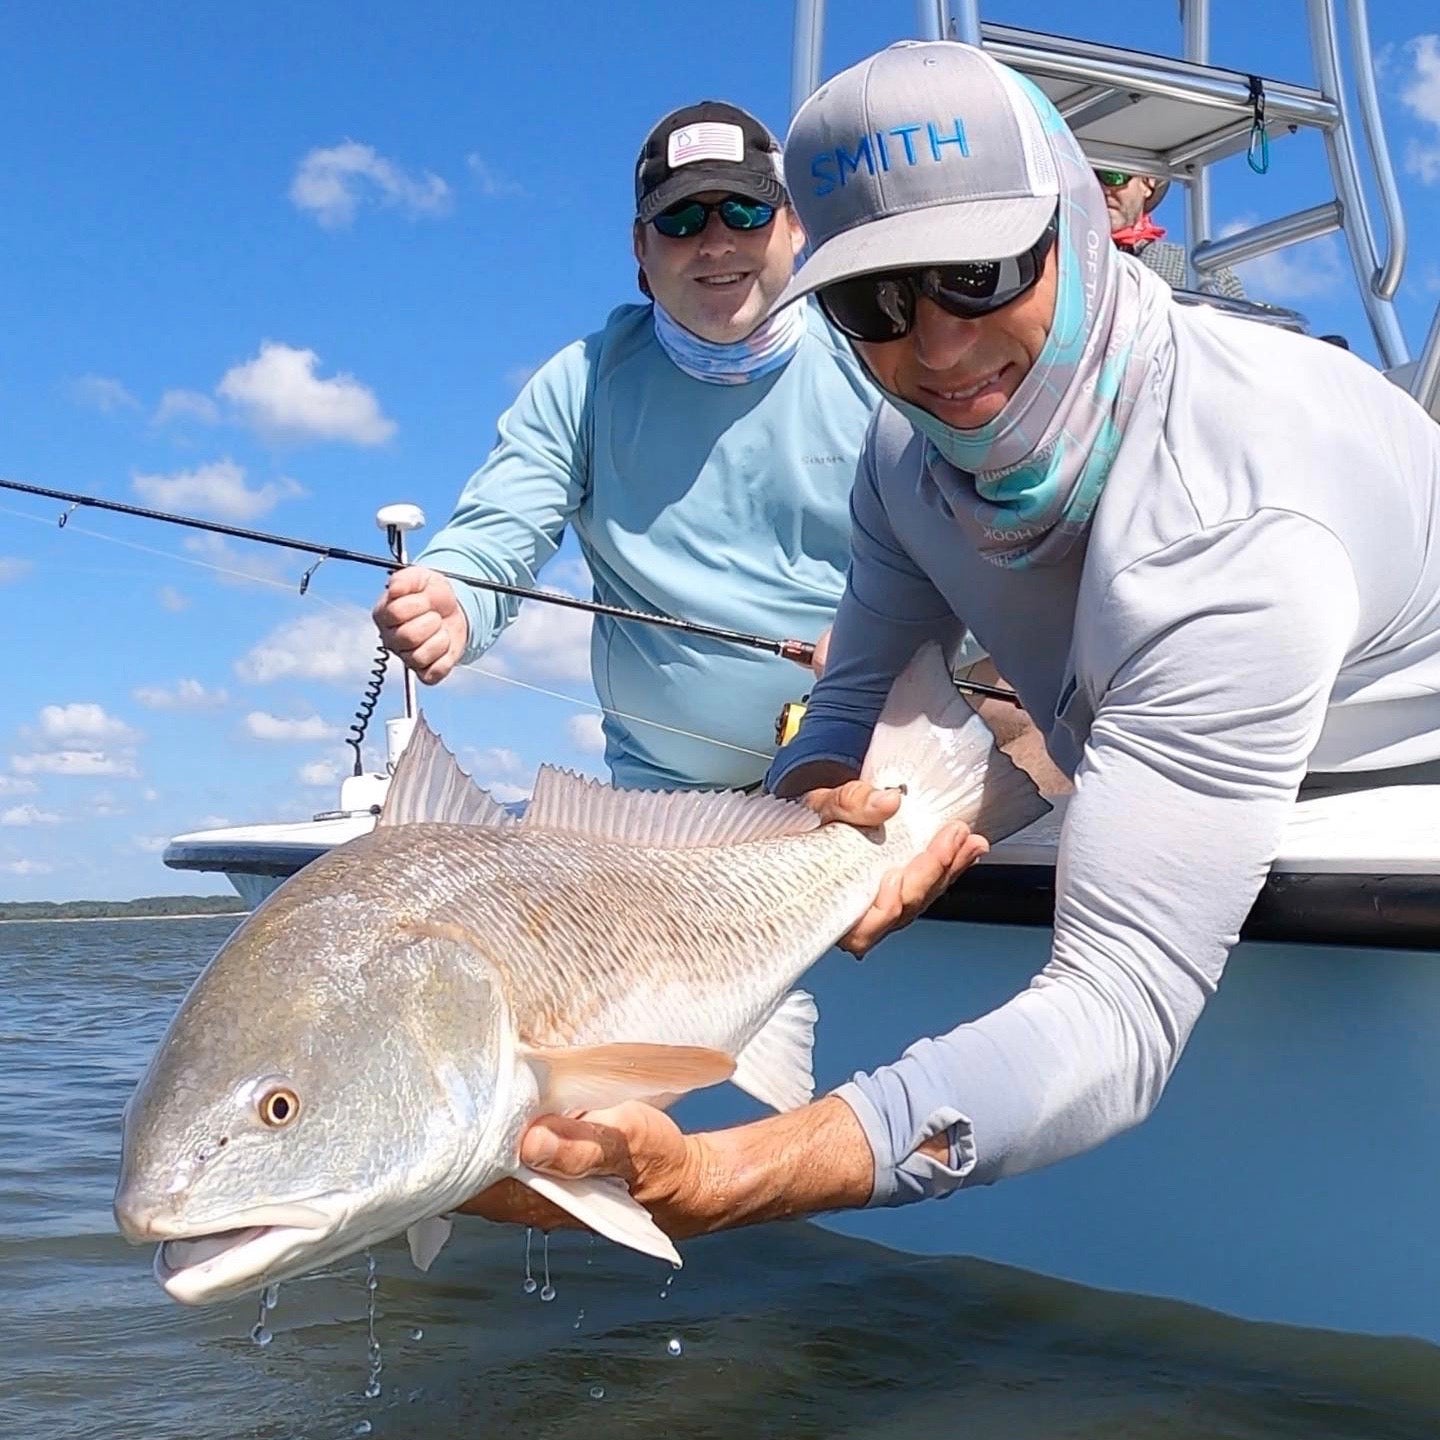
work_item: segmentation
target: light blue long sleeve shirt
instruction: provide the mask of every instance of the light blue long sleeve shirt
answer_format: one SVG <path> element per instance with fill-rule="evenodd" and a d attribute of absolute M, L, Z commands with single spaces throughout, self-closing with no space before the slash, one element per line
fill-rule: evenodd
<path fill-rule="evenodd" d="M 461 494 L 455 513 L 416 559 L 419 564 L 528 587 L 573 525 L 600 601 L 770 637 L 814 640 L 830 624 L 842 590 L 848 558 L 848 496 L 868 420 L 878 397 L 854 356 L 812 305 L 799 349 L 782 369 L 744 385 L 718 385 L 694 379 L 675 366 L 655 339 L 650 306 L 615 309 L 601 330 L 559 352 L 534 375 L 499 423 L 497 444 Z M 596 617 L 591 648 L 593 681 L 605 715 L 606 760 L 618 785 L 641 788 L 747 786 L 759 781 L 774 750 L 774 723 L 781 706 L 809 689 L 810 674 L 782 658 L 657 627 Z M 489 648 L 514 618 L 520 602 L 470 587 L 455 587 L 469 624 L 468 661 Z"/>
<path fill-rule="evenodd" d="M 989 1015 L 913 1045 L 902 1058 L 842 1087 L 875 1152 L 874 1204 L 899 1204 L 1022 1173 L 1087 1149 L 1145 1118 L 1158 1101 L 1270 867 L 1305 771 L 1385 770 L 1440 758 L 1440 430 L 1411 399 L 1357 358 L 1326 344 L 1211 313 L 1175 308 L 1173 359 L 1151 376 L 1128 425 L 1085 541 L 1060 564 L 1005 570 L 981 557 L 949 516 L 964 498 L 953 471 L 890 406 L 878 413 L 854 487 L 853 566 L 831 639 L 830 660 L 796 739 L 779 753 L 768 783 L 819 757 L 859 762 L 892 679 L 924 638 L 952 636 L 962 613 L 1043 732 L 1053 759 L 1075 777 L 1058 851 L 1053 957 L 1029 988 Z M 914 1152 L 920 1142 L 944 1132 L 951 1143 L 948 1165 Z"/>

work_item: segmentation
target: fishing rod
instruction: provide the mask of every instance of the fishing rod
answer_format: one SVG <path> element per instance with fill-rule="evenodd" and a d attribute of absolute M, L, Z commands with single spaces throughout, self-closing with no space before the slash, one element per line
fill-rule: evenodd
<path fill-rule="evenodd" d="M 319 556 L 299 583 L 303 595 L 318 565 L 329 558 L 393 572 L 405 566 L 396 559 L 305 540 L 14 481 L 0 478 L 0 488 L 68 503 L 72 508 L 59 518 L 62 528 L 75 508 L 88 507 L 218 534 Z M 435 570 L 448 580 L 495 593 L 629 621 L 663 627 L 766 651 L 808 667 L 813 659 L 815 647 L 812 643 L 791 639 L 778 640 L 691 621 L 536 589 Z"/>
<path fill-rule="evenodd" d="M 69 504 L 57 523 L 63 528 L 74 510 L 87 507 L 255 542 L 319 557 L 298 582 L 300 594 L 305 594 L 312 576 L 324 560 L 335 559 L 394 573 L 408 562 L 320 543 L 36 485 L 0 478 L 0 488 Z M 815 644 L 795 639 L 774 639 L 678 618 L 568 596 L 554 592 L 435 570 L 447 580 L 495 593 L 622 620 L 652 625 L 761 650 L 809 667 L 814 659 Z M 958 690 L 1019 705 L 1019 697 L 1011 690 L 978 682 L 955 680 Z"/>

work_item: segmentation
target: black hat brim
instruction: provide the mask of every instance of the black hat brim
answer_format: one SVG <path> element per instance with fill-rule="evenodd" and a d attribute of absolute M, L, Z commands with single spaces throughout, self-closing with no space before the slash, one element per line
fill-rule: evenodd
<path fill-rule="evenodd" d="M 636 215 L 640 223 L 647 223 L 663 210 L 680 201 L 707 191 L 722 191 L 781 207 L 787 202 L 787 194 L 783 184 L 778 177 L 747 170 L 733 163 L 707 164 L 702 162 L 686 167 L 680 172 L 672 175 L 643 198 Z"/>

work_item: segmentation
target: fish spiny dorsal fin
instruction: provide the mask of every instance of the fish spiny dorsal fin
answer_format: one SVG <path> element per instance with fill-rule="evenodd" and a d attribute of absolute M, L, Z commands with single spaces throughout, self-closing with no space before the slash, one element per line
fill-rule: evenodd
<path fill-rule="evenodd" d="M 514 824 L 514 817 L 486 792 L 477 787 L 422 717 L 418 719 L 410 740 L 394 772 L 377 826 L 394 826 L 417 823 L 438 823 L 490 827 Z"/>
<path fill-rule="evenodd" d="M 542 766 L 522 822 L 525 827 L 569 832 L 603 842 L 659 848 L 720 847 L 744 842 L 804 834 L 820 826 L 817 814 L 797 802 L 735 792 L 621 790 L 569 771 Z"/>

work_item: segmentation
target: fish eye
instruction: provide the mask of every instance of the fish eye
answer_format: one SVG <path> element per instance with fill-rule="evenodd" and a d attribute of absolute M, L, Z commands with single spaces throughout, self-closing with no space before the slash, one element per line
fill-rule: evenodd
<path fill-rule="evenodd" d="M 257 1110 L 262 1123 L 271 1128 L 282 1128 L 292 1123 L 299 1113 L 300 1103 L 298 1094 L 288 1086 L 278 1085 L 266 1089 L 257 1099 Z"/>

